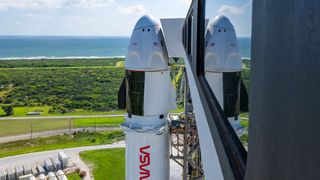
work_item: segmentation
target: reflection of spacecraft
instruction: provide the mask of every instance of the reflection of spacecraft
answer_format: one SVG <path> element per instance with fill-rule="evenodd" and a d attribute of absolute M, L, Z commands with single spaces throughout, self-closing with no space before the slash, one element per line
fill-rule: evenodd
<path fill-rule="evenodd" d="M 242 129 L 238 120 L 240 111 L 240 99 L 241 75 L 242 65 L 236 34 L 233 26 L 227 17 L 223 16 L 217 16 L 213 21 L 209 23 L 206 34 L 205 51 L 205 76 L 211 88 L 224 112 L 234 129 L 238 130 Z"/>

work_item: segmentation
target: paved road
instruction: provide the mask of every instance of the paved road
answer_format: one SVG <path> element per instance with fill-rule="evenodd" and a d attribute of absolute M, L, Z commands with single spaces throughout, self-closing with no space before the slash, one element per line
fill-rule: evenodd
<path fill-rule="evenodd" d="M 88 172 L 86 180 L 90 180 L 91 178 L 90 172 L 88 166 L 80 159 L 79 154 L 79 153 L 83 151 L 93 150 L 104 149 L 119 148 L 123 148 L 125 147 L 125 143 L 126 142 L 123 141 L 108 145 L 92 146 L 74 148 L 55 150 L 50 151 L 33 153 L 27 154 L 8 157 L 4 158 L 0 158 L 0 166 L 2 166 L 2 168 L 9 168 L 28 163 L 33 166 L 36 165 L 43 163 L 44 160 L 50 158 L 57 157 L 59 151 L 64 151 L 71 159 L 71 161 L 81 168 Z M 170 179 L 173 180 L 179 180 L 183 179 L 181 177 L 182 169 L 177 163 L 172 160 L 170 160 Z"/>
<path fill-rule="evenodd" d="M 19 117 L 1 117 L 0 120 L 19 120 L 36 119 L 72 119 L 79 118 L 94 118 L 111 117 L 122 117 L 125 115 L 123 114 L 114 114 L 110 115 L 87 115 L 71 116 L 35 116 Z"/>

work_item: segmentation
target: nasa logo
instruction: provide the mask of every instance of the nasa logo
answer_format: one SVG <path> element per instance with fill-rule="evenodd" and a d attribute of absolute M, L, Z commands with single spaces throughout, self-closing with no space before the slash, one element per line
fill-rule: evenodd
<path fill-rule="evenodd" d="M 142 147 L 140 149 L 140 167 L 139 165 L 140 171 L 140 180 L 142 180 L 146 179 L 150 177 L 150 170 L 146 168 L 150 165 L 150 153 L 146 150 L 150 149 L 150 145 Z"/>

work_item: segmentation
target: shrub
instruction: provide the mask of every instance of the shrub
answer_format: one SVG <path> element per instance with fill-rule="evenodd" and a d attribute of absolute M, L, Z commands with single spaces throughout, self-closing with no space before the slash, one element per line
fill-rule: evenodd
<path fill-rule="evenodd" d="M 3 106 L 2 108 L 4 112 L 5 112 L 7 116 L 13 115 L 14 113 L 13 107 L 11 106 Z"/>

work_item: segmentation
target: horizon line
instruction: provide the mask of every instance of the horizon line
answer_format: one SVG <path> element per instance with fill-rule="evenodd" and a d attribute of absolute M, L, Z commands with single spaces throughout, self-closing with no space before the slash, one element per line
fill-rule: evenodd
<path fill-rule="evenodd" d="M 120 35 L 1 35 L 0 33 L 0 37 L 116 37 L 114 38 L 118 37 L 123 38 L 123 37 L 128 38 L 132 36 L 122 35 L 124 36 Z M 239 36 L 236 38 L 251 38 L 251 36 Z"/>

